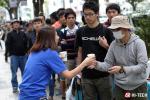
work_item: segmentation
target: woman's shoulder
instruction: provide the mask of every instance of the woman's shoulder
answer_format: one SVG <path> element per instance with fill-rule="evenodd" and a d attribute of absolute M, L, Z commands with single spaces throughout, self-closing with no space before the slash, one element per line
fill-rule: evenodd
<path fill-rule="evenodd" d="M 58 52 L 56 50 L 48 49 L 44 51 L 46 56 L 49 56 L 54 57 L 58 56 Z"/>
<path fill-rule="evenodd" d="M 58 55 L 58 54 L 55 50 L 47 49 L 45 50 L 41 50 L 37 52 L 32 52 L 31 51 L 30 56 L 34 56 L 35 55 L 42 58 L 49 57 L 54 57 Z"/>

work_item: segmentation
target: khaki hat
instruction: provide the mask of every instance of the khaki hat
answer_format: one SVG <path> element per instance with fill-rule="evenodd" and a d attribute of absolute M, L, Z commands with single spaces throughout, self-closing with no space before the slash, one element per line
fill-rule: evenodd
<path fill-rule="evenodd" d="M 127 16 L 120 15 L 113 17 L 111 21 L 111 26 L 107 28 L 113 29 L 122 28 L 133 29 L 133 25 L 132 27 L 130 24 Z"/>

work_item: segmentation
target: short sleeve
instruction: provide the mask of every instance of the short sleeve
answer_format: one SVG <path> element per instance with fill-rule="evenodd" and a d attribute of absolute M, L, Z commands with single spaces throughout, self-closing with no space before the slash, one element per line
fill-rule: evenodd
<path fill-rule="evenodd" d="M 82 37 L 83 27 L 81 28 L 79 28 L 76 32 L 75 45 L 75 49 L 79 49 L 77 48 L 82 47 Z"/>
<path fill-rule="evenodd" d="M 67 70 L 67 69 L 61 58 L 59 56 L 57 52 L 55 51 L 49 51 L 49 56 L 47 58 L 46 63 L 48 64 L 48 68 L 49 66 L 54 72 L 58 74 L 63 72 L 63 71 Z"/>

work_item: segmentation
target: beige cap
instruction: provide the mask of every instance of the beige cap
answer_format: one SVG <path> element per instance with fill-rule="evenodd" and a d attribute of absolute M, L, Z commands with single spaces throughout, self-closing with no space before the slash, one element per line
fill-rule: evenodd
<path fill-rule="evenodd" d="M 111 21 L 111 26 L 107 28 L 113 29 L 122 28 L 132 29 L 134 27 L 130 25 L 129 21 L 127 16 L 119 15 L 114 17 L 113 17 Z"/>

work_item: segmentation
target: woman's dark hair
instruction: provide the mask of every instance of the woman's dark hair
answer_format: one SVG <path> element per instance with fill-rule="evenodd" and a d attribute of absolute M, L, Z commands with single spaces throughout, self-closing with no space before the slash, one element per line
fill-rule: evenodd
<path fill-rule="evenodd" d="M 76 14 L 73 10 L 72 8 L 67 8 L 65 11 L 65 19 L 67 19 L 67 18 L 71 13 L 76 19 Z"/>
<path fill-rule="evenodd" d="M 89 1 L 85 2 L 82 9 L 83 9 L 83 13 L 85 9 L 89 9 L 94 11 L 95 13 L 99 13 L 99 7 L 97 3 L 93 1 Z"/>
<path fill-rule="evenodd" d="M 109 11 L 107 10 L 112 10 L 113 9 L 117 11 L 119 15 L 121 12 L 121 10 L 119 5 L 115 3 L 112 3 L 108 5 L 106 9 L 106 13 Z"/>
<path fill-rule="evenodd" d="M 57 48 L 57 44 L 55 39 L 56 35 L 56 32 L 54 28 L 52 27 L 44 26 L 46 27 L 42 27 L 38 33 L 34 44 L 33 45 L 30 51 L 31 52 L 37 52 L 41 50 L 45 50 L 49 48 L 53 50 L 56 50 Z"/>

